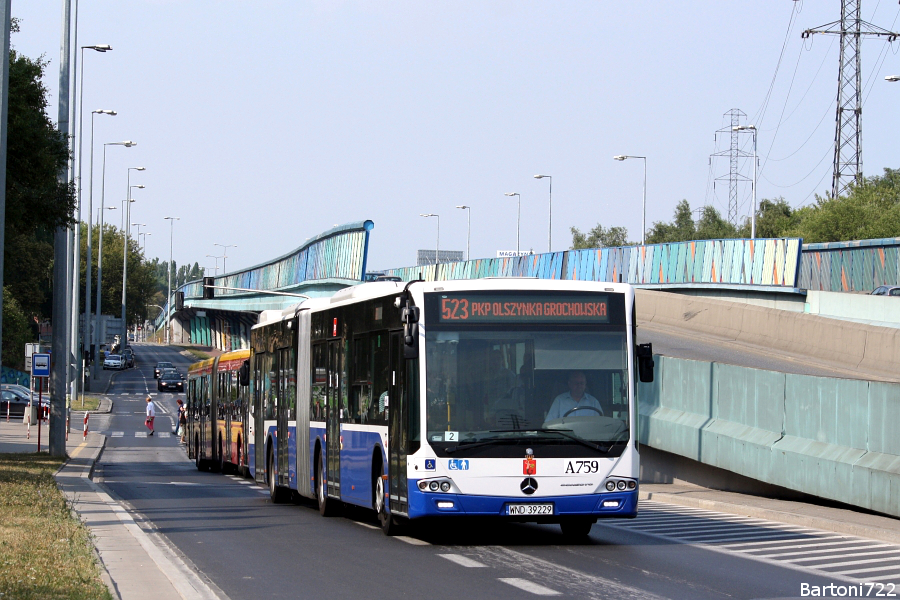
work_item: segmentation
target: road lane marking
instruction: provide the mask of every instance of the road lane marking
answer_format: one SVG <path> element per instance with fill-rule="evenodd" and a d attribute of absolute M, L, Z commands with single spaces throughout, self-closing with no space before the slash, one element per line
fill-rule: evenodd
<path fill-rule="evenodd" d="M 379 527 L 366 523 L 357 521 L 353 521 L 357 524 L 363 527 L 373 529 L 379 529 Z"/>
<path fill-rule="evenodd" d="M 499 578 L 500 581 L 522 590 L 536 595 L 547 596 L 551 596 L 560 595 L 560 592 L 551 589 L 521 578 Z"/>
<path fill-rule="evenodd" d="M 431 545 L 429 542 L 415 538 L 410 537 L 406 536 L 396 536 L 395 539 L 406 543 L 411 545 L 415 545 L 424 546 Z"/>
<path fill-rule="evenodd" d="M 484 564 L 462 555 L 454 554 L 439 554 L 437 555 L 461 566 L 469 568 L 484 568 L 488 565 Z"/>
<path fill-rule="evenodd" d="M 123 437 L 124 433 L 125 432 L 119 431 L 113 431 L 115 432 L 111 432 L 111 437 L 118 438 L 119 438 Z"/>

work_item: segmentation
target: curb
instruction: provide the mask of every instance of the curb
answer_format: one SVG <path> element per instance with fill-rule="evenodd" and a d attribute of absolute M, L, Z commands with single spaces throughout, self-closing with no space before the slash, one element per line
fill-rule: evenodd
<path fill-rule="evenodd" d="M 698 508 L 763 519 L 844 534 L 884 541 L 900 545 L 900 534 L 877 527 L 844 522 L 815 516 L 799 514 L 780 510 L 687 496 L 663 492 L 652 492 L 640 491 L 639 500 L 652 500 L 689 507 Z"/>

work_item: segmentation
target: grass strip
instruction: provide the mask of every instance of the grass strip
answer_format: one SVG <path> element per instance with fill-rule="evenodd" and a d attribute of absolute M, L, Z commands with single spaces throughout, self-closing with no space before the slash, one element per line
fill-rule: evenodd
<path fill-rule="evenodd" d="M 101 570 L 95 559 L 89 530 L 72 514 L 56 484 L 53 476 L 62 463 L 62 459 L 42 454 L 0 454 L 0 600 L 14 599 L 98 599 L 111 600 L 111 595 L 101 579 Z"/>
<path fill-rule="evenodd" d="M 211 355 L 207 353 L 188 346 L 179 346 L 184 350 L 185 350 L 196 358 L 198 361 L 207 359 L 211 357 Z"/>
<path fill-rule="evenodd" d="M 84 394 L 83 397 L 83 404 L 81 395 L 77 400 L 73 401 L 71 407 L 73 411 L 95 411 L 99 409 L 100 399 L 99 395 Z"/>

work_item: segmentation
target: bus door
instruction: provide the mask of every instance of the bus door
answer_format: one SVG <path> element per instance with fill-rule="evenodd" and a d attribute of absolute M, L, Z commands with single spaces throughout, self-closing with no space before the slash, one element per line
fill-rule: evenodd
<path fill-rule="evenodd" d="M 276 394 L 276 421 L 277 432 L 276 441 L 277 481 L 278 485 L 289 486 L 290 467 L 288 455 L 289 437 L 288 421 L 289 417 L 289 400 L 287 396 L 287 389 L 286 372 L 288 367 L 286 350 L 276 350 L 273 356 L 273 370 L 276 375 L 276 380 L 273 384 L 273 390 Z"/>
<path fill-rule="evenodd" d="M 407 428 L 408 407 L 406 402 L 404 386 L 405 376 L 405 360 L 403 356 L 403 345 L 402 332 L 391 332 L 390 337 L 390 371 L 388 416 L 389 422 L 388 447 L 388 460 L 390 504 L 391 513 L 408 514 L 407 475 L 407 457 L 406 453 L 408 433 Z"/>
<path fill-rule="evenodd" d="M 253 421 L 254 459 L 254 477 L 256 481 L 264 485 L 266 484 L 266 439 L 267 433 L 265 427 L 265 409 L 263 379 L 264 375 L 262 362 L 265 354 L 255 353 L 253 363 L 254 372 L 251 384 L 253 388 L 251 392 L 252 396 L 251 400 L 253 408 L 251 417 Z"/>
<path fill-rule="evenodd" d="M 340 427 L 341 395 L 342 353 L 340 340 L 328 341 L 328 360 L 326 430 L 326 467 L 325 480 L 327 484 L 327 492 L 329 496 L 340 498 L 340 458 L 341 436 Z"/>

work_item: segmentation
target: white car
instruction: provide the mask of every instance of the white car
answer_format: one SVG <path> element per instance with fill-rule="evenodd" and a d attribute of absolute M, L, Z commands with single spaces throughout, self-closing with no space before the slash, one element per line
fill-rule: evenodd
<path fill-rule="evenodd" d="M 125 362 L 124 358 L 120 355 L 116 354 L 109 354 L 105 359 L 103 365 L 103 370 L 109 369 L 113 369 L 120 370 L 125 368 Z"/>

